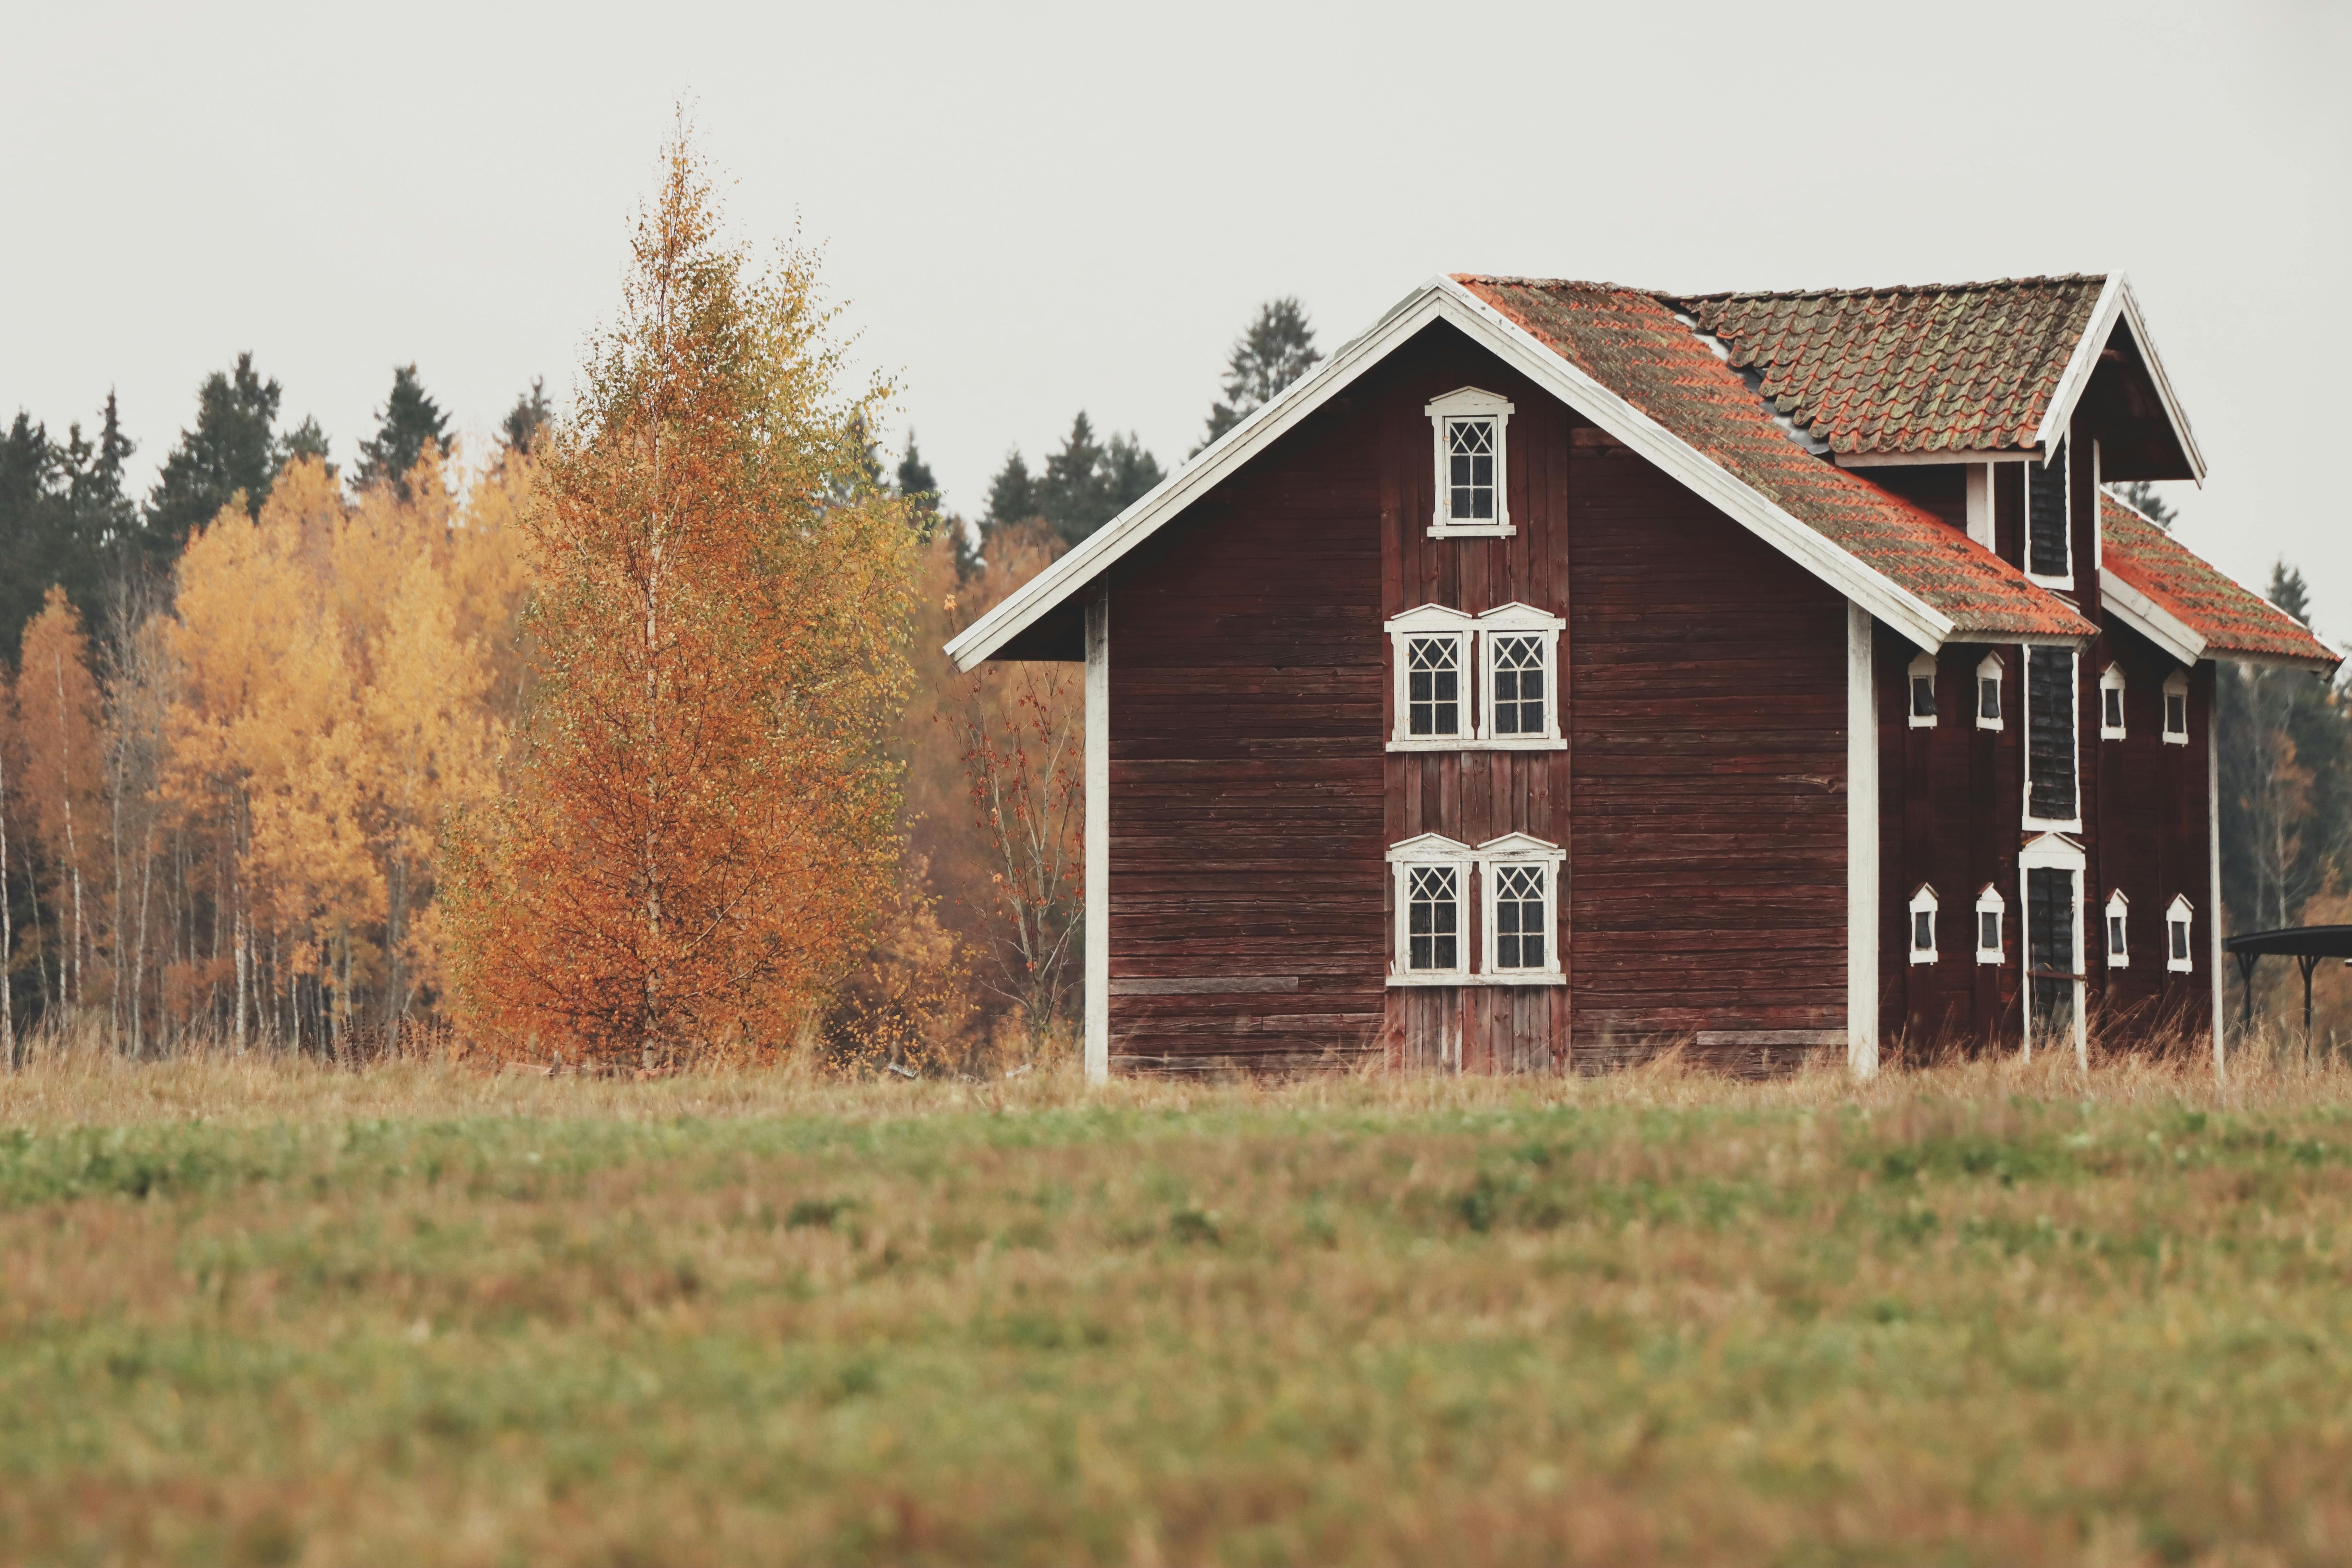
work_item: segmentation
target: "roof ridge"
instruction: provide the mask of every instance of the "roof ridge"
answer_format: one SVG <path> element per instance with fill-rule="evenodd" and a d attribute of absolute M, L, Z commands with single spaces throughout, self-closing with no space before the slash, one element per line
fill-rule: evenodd
<path fill-rule="evenodd" d="M 1864 287 L 1829 286 L 1773 290 L 1729 289 L 1693 292 L 1658 291 L 1658 298 L 1673 300 L 1781 300 L 1881 297 L 1901 295 L 1979 292 L 2063 284 L 2105 284 L 2108 273 L 2074 273 L 2006 277 L 1973 282 L 1878 285 Z"/>

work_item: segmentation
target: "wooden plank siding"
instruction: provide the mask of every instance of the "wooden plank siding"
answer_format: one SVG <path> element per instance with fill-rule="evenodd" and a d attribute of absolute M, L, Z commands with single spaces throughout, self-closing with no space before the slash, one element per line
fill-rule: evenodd
<path fill-rule="evenodd" d="M 1381 1055 L 1408 1068 L 1482 1071 L 1597 1069 L 1707 1032 L 1704 1054 L 1735 1071 L 1783 1068 L 1844 1029 L 1844 600 L 1444 325 L 1420 336 L 1233 477 L 1113 573 L 1110 616 L 1111 1055 L 1116 1070 L 1294 1068 Z M 1566 846 L 1563 986 L 1389 987 L 1391 844 L 1429 831 L 1475 844 L 1516 830 Z M 1391 753 L 1386 617 L 1432 601 L 1475 613 L 1517 600 L 1566 617 L 1558 687 L 1566 750 Z M 1430 539 L 1434 468 L 1427 401 L 1468 384 L 1511 399 L 1504 480 L 1511 538 Z"/>

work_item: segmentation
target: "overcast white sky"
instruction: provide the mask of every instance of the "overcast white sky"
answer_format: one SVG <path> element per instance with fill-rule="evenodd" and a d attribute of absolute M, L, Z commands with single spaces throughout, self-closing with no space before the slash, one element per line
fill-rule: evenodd
<path fill-rule="evenodd" d="M 1422 5 L 1107 6 L 665 5 L 83 6 L 6 0 L 0 30 L 0 417 L 23 405 L 58 432 L 119 390 L 142 488 L 192 413 L 197 383 L 245 348 L 284 385 L 289 421 L 315 413 L 347 463 L 400 363 L 411 362 L 461 428 L 483 437 L 535 373 L 566 390 L 583 331 L 615 300 L 625 232 L 679 96 L 687 95 L 742 234 L 817 240 L 868 362 L 888 371 L 952 507 L 973 512 L 1008 447 L 1038 456 L 1081 407 L 1173 462 L 1196 441 L 1231 341 L 1265 298 L 1296 292 L 1330 347 L 1433 272 L 1489 269 L 1698 289 L 1926 282 L 2116 268 L 2129 273 L 2213 470 L 2205 489 L 2171 486 L 2189 542 L 2259 587 L 2282 552 L 2314 578 L 2323 632 L 2352 638 L 2352 483 L 2343 470 L 2341 312 L 2352 293 L 2352 8 L 2341 5 L 1913 6 Z"/>

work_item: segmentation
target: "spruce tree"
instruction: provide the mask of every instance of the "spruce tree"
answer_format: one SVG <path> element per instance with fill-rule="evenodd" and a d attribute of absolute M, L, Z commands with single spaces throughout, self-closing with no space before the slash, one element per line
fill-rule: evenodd
<path fill-rule="evenodd" d="M 940 499 L 938 483 L 932 471 L 920 457 L 914 432 L 909 429 L 906 453 L 898 468 L 896 476 L 898 491 L 915 510 L 926 515 L 935 515 L 939 509 Z"/>
<path fill-rule="evenodd" d="M 2160 527 L 2170 530 L 2179 515 L 2157 491 L 2150 481 L 2141 479 L 2121 483 L 2111 487 L 2116 497 L 2137 510 Z"/>
<path fill-rule="evenodd" d="M 315 416 L 307 415 L 300 425 L 284 436 L 279 444 L 279 467 L 296 459 L 313 458 L 322 463 L 331 477 L 337 467 L 329 460 L 330 442 Z"/>
<path fill-rule="evenodd" d="M 1119 514 L 1162 481 L 1166 475 L 1155 458 L 1141 447 L 1137 437 L 1131 433 L 1112 437 L 1105 449 L 1104 483 L 1108 509 L 1105 519 Z"/>
<path fill-rule="evenodd" d="M 544 393 L 543 377 L 534 376 L 528 391 L 519 395 L 516 404 L 502 421 L 499 437 L 502 447 L 509 453 L 529 454 L 541 431 L 551 425 L 552 417 L 551 406 Z"/>
<path fill-rule="evenodd" d="M 257 514 L 273 482 L 278 460 L 272 430 L 281 399 L 281 387 L 275 379 L 264 380 L 254 371 L 251 353 L 240 353 L 232 372 L 212 374 L 200 387 L 196 422 L 167 457 L 146 509 L 152 552 L 166 561 L 174 559 L 191 530 L 207 524 L 236 492 L 244 492 L 247 512 Z"/>
<path fill-rule="evenodd" d="M 1018 448 L 1010 451 L 1003 466 L 991 482 L 987 512 L 982 522 L 983 542 L 988 532 L 1038 518 L 1041 510 L 1038 488 Z"/>
<path fill-rule="evenodd" d="M 1108 493 L 1103 472 L 1104 450 L 1096 438 L 1087 414 L 1079 410 L 1060 450 L 1048 456 L 1038 489 L 1039 512 L 1066 542 L 1074 544 L 1098 528 L 1113 513 L 1108 507 Z"/>
<path fill-rule="evenodd" d="M 445 454 L 448 447 L 447 417 L 423 388 L 415 363 L 394 367 L 393 386 L 380 416 L 380 427 L 374 439 L 360 443 L 360 461 L 352 476 L 354 487 L 362 490 L 388 482 L 403 499 L 408 499 L 407 476 L 429 442 Z"/>
<path fill-rule="evenodd" d="M 1314 332 L 1297 297 L 1286 297 L 1265 303 L 1256 319 L 1232 348 L 1221 399 L 1213 405 L 1202 447 L 1213 442 L 1311 369 L 1323 357 L 1314 344 Z"/>

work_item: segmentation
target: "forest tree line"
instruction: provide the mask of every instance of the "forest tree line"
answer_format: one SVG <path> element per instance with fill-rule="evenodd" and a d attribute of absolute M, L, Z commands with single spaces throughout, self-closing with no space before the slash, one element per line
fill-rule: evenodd
<path fill-rule="evenodd" d="M 534 380 L 484 454 L 464 453 L 415 364 L 400 366 L 349 470 L 247 353 L 201 384 L 194 414 L 142 499 L 126 493 L 127 441 L 110 395 L 89 437 L 16 416 L 0 451 L 0 1027 L 11 1060 L 68 1035 L 142 1058 L 201 1045 L 363 1057 L 450 1023 L 531 1058 L 647 1063 L 714 1049 L 751 1057 L 798 1047 L 912 1072 L 1055 1047 L 1077 1009 L 1080 707 L 1075 673 L 1043 666 L 955 674 L 939 649 L 949 637 L 1165 477 L 1134 436 L 1098 437 L 1084 411 L 1035 473 L 1013 451 L 973 519 L 948 513 L 913 436 L 892 464 L 869 439 L 891 389 L 848 385 L 810 257 L 763 271 L 720 239 L 707 187 L 682 142 L 639 237 L 621 323 L 596 340 L 564 420 Z M 1304 312 L 1279 300 L 1243 336 L 1208 425 L 1213 435 L 1317 358 Z"/>

